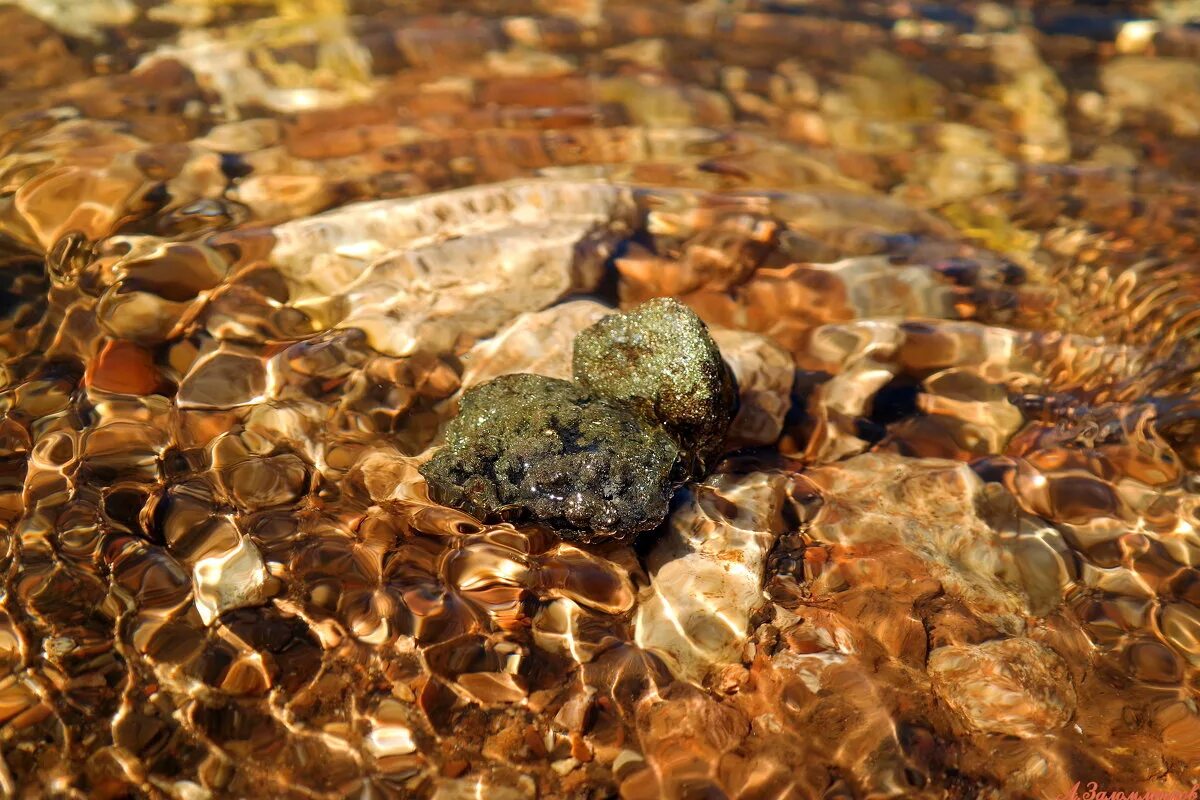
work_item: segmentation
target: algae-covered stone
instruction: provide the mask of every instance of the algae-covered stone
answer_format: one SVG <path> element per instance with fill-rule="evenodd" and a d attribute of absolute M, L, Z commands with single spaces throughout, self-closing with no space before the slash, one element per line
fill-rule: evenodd
<path fill-rule="evenodd" d="M 665 427 L 684 450 L 691 474 L 700 474 L 718 456 L 738 403 L 735 382 L 704 322 L 690 309 L 672 298 L 657 298 L 626 313 L 610 315 L 580 333 L 575 339 L 573 363 L 574 379 L 592 392 L 634 404 L 644 414 Z"/>
<path fill-rule="evenodd" d="M 462 400 L 459 414 L 447 427 L 446 445 L 421 468 L 437 501 L 459 507 L 479 516 L 496 513 L 506 517 L 531 517 L 555 529 L 564 538 L 585 541 L 628 537 L 657 526 L 665 517 L 677 474 L 679 449 L 668 434 L 624 403 L 590 393 L 568 381 L 527 374 L 504 375 L 467 391 Z"/>

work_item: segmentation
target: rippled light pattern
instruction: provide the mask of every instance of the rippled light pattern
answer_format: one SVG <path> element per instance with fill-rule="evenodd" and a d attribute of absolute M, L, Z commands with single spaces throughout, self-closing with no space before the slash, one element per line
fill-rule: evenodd
<path fill-rule="evenodd" d="M 1200 44 L 1194 2 L 917 3 L 726 0 L 23 0 L 0 7 L 0 441 L 0 794 L 34 798 L 671 798 L 1053 798 L 1093 781 L 1109 791 L 1188 791 L 1200 782 Z M 466 389 L 516 371 L 569 379 L 574 336 L 607 314 L 669 295 L 705 320 L 739 386 L 740 408 L 711 471 L 676 492 L 666 523 L 632 543 L 570 544 L 538 525 L 476 518 L 432 501 L 422 475 Z"/>

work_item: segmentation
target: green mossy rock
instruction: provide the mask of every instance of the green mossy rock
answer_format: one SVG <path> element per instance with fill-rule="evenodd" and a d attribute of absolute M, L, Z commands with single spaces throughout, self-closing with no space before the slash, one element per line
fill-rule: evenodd
<path fill-rule="evenodd" d="M 436 501 L 465 509 L 479 517 L 531 518 L 551 527 L 565 539 L 588 542 L 618 538 L 625 539 L 662 523 L 679 474 L 679 447 L 665 431 L 624 403 L 590 393 L 574 383 L 535 375 L 505 375 L 467 391 L 462 400 L 459 414 L 447 427 L 446 444 L 421 469 Z"/>
<path fill-rule="evenodd" d="M 737 390 L 734 378 L 704 323 L 690 308 L 671 298 L 661 298 L 649 301 L 628 312 L 609 315 L 580 333 L 574 341 L 573 370 L 575 380 L 589 391 L 635 405 L 646 416 L 664 426 L 683 450 L 689 473 L 699 476 L 721 455 L 723 441 L 737 409 Z"/>

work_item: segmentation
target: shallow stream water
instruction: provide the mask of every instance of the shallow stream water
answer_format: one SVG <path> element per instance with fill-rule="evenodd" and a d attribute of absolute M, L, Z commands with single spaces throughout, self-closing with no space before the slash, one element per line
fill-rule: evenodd
<path fill-rule="evenodd" d="M 1154 791 L 1194 797 L 1200 776 L 1200 12 L 1197 2 L 834 2 L 830 0 L 25 0 L 0 7 L 0 764 L 5 796 L 96 798 L 680 798 L 1049 798 Z M 511 371 L 568 377 L 573 336 L 609 312 L 661 296 L 676 296 L 703 317 L 737 378 L 742 404 L 716 471 L 679 491 L 666 524 L 629 545 L 575 546 L 534 525 L 482 520 L 432 502 L 420 473 L 465 389 Z"/>

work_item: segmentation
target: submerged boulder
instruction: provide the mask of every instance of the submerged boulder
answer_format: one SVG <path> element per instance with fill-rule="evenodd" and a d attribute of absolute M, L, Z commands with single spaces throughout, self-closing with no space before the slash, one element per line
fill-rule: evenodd
<path fill-rule="evenodd" d="M 703 321 L 690 309 L 673 298 L 659 298 L 647 302 L 628 312 L 610 315 L 581 332 L 575 339 L 573 362 L 574 379 L 590 391 L 632 404 L 644 415 L 664 426 L 683 450 L 690 475 L 700 475 L 719 456 L 726 434 L 737 409 L 737 390 L 733 376 Z"/>
<path fill-rule="evenodd" d="M 532 518 L 555 529 L 565 539 L 588 542 L 627 537 L 658 526 L 665 517 L 678 478 L 679 448 L 667 433 L 628 404 L 596 394 L 568 381 L 527 374 L 504 375 L 470 390 L 463 396 L 459 415 L 447 426 L 446 443 L 420 470 L 429 482 L 434 499 L 481 516 Z"/>

